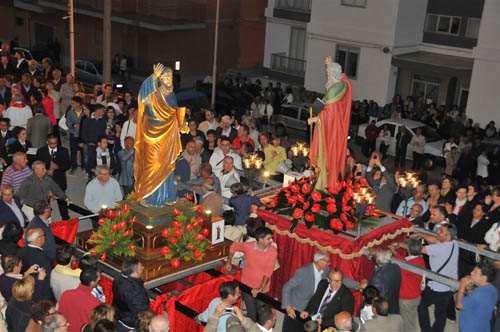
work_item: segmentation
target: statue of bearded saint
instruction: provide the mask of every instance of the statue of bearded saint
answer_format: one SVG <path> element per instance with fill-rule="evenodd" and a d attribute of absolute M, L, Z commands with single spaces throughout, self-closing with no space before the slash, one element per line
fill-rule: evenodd
<path fill-rule="evenodd" d="M 154 206 L 173 205 L 177 199 L 174 186 L 174 173 L 176 161 L 182 150 L 180 132 L 185 132 L 189 130 L 184 120 L 185 114 L 185 108 L 178 106 L 176 97 L 173 91 L 173 71 L 159 63 L 153 67 L 154 71 L 143 83 L 140 89 L 138 100 L 138 114 L 135 146 L 135 162 L 134 166 L 135 188 L 136 193 L 134 199 L 146 206 Z"/>
<path fill-rule="evenodd" d="M 343 178 L 344 174 L 347 149 L 347 144 L 352 96 L 352 89 L 351 84 L 346 75 L 342 73 L 342 69 L 340 65 L 332 61 L 331 57 L 327 57 L 325 61 L 327 77 L 326 88 L 326 93 L 323 99 L 325 106 L 318 116 L 309 118 L 308 123 L 311 125 L 315 123 L 316 125 L 311 146 L 311 161 L 319 174 L 316 182 L 315 189 L 324 190 L 326 187 L 335 189 L 338 181 Z"/>

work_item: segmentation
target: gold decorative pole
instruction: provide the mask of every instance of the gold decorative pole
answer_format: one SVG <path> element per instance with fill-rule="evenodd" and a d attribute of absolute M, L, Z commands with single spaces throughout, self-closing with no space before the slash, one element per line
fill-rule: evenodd
<path fill-rule="evenodd" d="M 311 123 L 310 126 L 310 142 L 309 147 L 313 148 L 312 147 L 313 133 L 313 123 Z M 310 117 L 311 119 L 313 118 L 313 114 L 312 107 L 309 108 Z M 311 153 L 309 153 L 309 158 L 312 163 L 311 157 Z"/>

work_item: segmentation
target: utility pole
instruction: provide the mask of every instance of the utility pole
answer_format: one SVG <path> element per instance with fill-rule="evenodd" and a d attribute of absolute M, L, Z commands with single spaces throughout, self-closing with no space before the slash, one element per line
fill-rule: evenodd
<path fill-rule="evenodd" d="M 212 85 L 211 107 L 214 112 L 215 109 L 215 105 L 216 87 L 217 65 L 217 58 L 218 38 L 219 20 L 220 4 L 220 0 L 217 0 L 216 11 L 215 33 L 214 50 L 213 64 Z"/>
<path fill-rule="evenodd" d="M 69 26 L 70 34 L 70 70 L 73 77 L 75 76 L 75 58 L 74 37 L 74 9 L 73 0 L 69 0 L 68 7 L 68 16 L 63 17 L 63 19 L 69 19 L 69 23 L 70 27 Z"/>
<path fill-rule="evenodd" d="M 103 26 L 103 78 L 105 82 L 111 82 L 111 12 L 112 8 L 111 0 L 103 0 L 104 5 Z"/>

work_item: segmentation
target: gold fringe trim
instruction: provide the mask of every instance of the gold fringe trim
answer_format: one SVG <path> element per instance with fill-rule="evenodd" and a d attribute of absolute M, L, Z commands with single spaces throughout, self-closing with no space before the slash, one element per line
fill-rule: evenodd
<path fill-rule="evenodd" d="M 266 223 L 266 226 L 277 233 L 294 239 L 303 244 L 308 244 L 317 247 L 318 249 L 327 251 L 333 254 L 338 255 L 343 259 L 352 259 L 357 258 L 363 255 L 365 250 L 381 244 L 386 241 L 394 239 L 404 233 L 408 234 L 415 226 L 404 228 L 399 229 L 393 233 L 384 234 L 380 239 L 376 239 L 368 243 L 364 246 L 357 252 L 349 254 L 345 254 L 339 249 L 333 248 L 329 246 L 325 246 L 321 245 L 318 241 L 307 238 L 300 238 L 297 234 L 289 232 L 288 230 L 283 231 L 278 229 L 278 228 L 275 224 Z"/>

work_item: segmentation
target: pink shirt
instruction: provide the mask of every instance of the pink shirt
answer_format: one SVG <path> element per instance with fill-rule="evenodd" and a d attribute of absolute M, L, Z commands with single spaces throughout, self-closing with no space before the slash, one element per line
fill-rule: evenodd
<path fill-rule="evenodd" d="M 244 260 L 241 278 L 241 282 L 252 288 L 259 288 L 262 283 L 263 277 L 266 276 L 270 278 L 274 270 L 275 263 L 277 256 L 277 250 L 274 246 L 270 246 L 264 251 L 258 250 L 256 246 L 256 242 L 234 242 L 230 248 L 230 254 L 239 251 L 244 253 Z M 270 281 L 263 290 L 264 293 L 269 292 L 270 286 Z"/>

